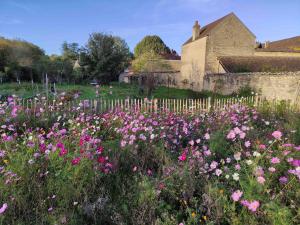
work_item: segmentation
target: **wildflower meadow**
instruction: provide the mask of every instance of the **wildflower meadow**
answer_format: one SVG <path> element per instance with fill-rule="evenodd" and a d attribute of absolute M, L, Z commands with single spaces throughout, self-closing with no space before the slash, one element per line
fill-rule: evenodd
<path fill-rule="evenodd" d="M 0 105 L 0 224 L 134 224 L 176 225 L 221 224 L 300 224 L 300 128 L 299 115 L 292 115 L 295 122 L 291 122 L 290 115 L 283 116 L 259 111 L 252 107 L 240 105 L 233 105 L 221 111 L 177 114 L 162 110 L 156 113 L 117 109 L 101 113 L 84 112 L 80 105 L 70 113 L 64 113 L 53 108 L 51 113 L 42 106 L 34 112 L 18 104 L 15 97 L 10 97 Z"/>

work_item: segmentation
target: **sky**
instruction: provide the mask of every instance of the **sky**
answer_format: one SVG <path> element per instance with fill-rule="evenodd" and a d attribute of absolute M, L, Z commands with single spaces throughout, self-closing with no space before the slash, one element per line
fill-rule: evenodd
<path fill-rule="evenodd" d="M 203 26 L 231 12 L 235 13 L 256 36 L 258 41 L 263 42 L 277 40 L 300 35 L 300 0 L 0 0 L 0 36 L 8 38 L 17 38 L 29 41 L 43 48 L 47 54 L 61 54 L 61 46 L 64 41 L 71 42 L 76 42 L 84 46 L 92 32 L 102 32 L 118 36 L 126 40 L 132 52 L 137 43 L 146 35 L 159 35 L 170 48 L 174 49 L 180 54 L 182 44 L 192 35 L 192 27 L 196 19 Z"/>

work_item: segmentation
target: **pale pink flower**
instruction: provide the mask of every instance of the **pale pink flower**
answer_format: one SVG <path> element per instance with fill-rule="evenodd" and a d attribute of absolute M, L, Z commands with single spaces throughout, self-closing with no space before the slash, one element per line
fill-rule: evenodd
<path fill-rule="evenodd" d="M 210 139 L 210 137 L 209 133 L 206 133 L 204 136 L 205 139 L 208 140 Z"/>
<path fill-rule="evenodd" d="M 265 178 L 261 176 L 257 177 L 257 179 L 258 183 L 263 184 L 264 184 L 265 180 Z"/>
<path fill-rule="evenodd" d="M 246 141 L 245 143 L 245 147 L 247 147 L 247 148 L 251 146 L 251 145 L 250 141 Z"/>
<path fill-rule="evenodd" d="M 215 173 L 218 177 L 222 174 L 222 170 L 218 169 L 216 169 Z"/>
<path fill-rule="evenodd" d="M 4 203 L 0 209 L 0 214 L 3 214 L 6 210 L 8 206 L 7 203 Z"/>
<path fill-rule="evenodd" d="M 273 172 L 272 173 L 276 171 L 277 170 L 273 167 L 270 167 L 268 168 L 269 172 Z"/>
<path fill-rule="evenodd" d="M 276 139 L 281 139 L 282 135 L 283 134 L 279 131 L 274 131 L 272 134 L 272 136 Z"/>
<path fill-rule="evenodd" d="M 257 200 L 250 202 L 248 205 L 248 209 L 253 212 L 256 212 L 258 208 L 260 205 L 259 201 L 255 201 Z"/>
<path fill-rule="evenodd" d="M 236 136 L 235 132 L 232 130 L 228 133 L 227 138 L 228 139 L 234 139 Z"/>
<path fill-rule="evenodd" d="M 239 200 L 243 194 L 243 192 L 239 190 L 235 191 L 231 196 L 231 198 L 234 199 L 232 200 L 236 202 L 239 201 Z"/>

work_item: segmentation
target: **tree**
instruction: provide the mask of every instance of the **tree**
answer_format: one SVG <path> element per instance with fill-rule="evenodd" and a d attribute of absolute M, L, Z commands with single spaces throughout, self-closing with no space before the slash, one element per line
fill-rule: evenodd
<path fill-rule="evenodd" d="M 62 54 L 63 58 L 75 61 L 79 59 L 80 51 L 79 44 L 77 43 L 70 43 L 64 42 L 62 45 Z"/>
<path fill-rule="evenodd" d="M 117 80 L 120 73 L 129 65 L 130 57 L 130 53 L 129 48 L 125 41 L 118 37 L 101 33 L 95 33 L 91 34 L 85 49 L 81 52 L 80 65 L 87 66 L 90 78 L 99 80 L 100 82 L 105 83 Z"/>
<path fill-rule="evenodd" d="M 171 54 L 171 52 L 170 48 L 166 46 L 166 45 L 159 36 L 155 35 L 151 36 L 147 36 L 142 39 L 136 46 L 134 50 L 134 56 L 137 57 L 138 57 L 146 53 L 152 52 L 153 53 L 159 55 Z"/>

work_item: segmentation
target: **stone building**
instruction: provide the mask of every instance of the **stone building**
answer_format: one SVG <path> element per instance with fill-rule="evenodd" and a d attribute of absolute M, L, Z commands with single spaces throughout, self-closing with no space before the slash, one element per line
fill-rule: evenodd
<path fill-rule="evenodd" d="M 262 44 L 256 42 L 256 37 L 234 13 L 231 13 L 205 26 L 201 27 L 197 21 L 193 27 L 192 32 L 192 37 L 182 45 L 181 66 L 181 71 L 176 78 L 177 87 L 192 89 L 196 91 L 208 90 L 228 94 L 236 92 L 243 86 L 249 86 L 268 98 L 277 98 L 295 100 L 300 94 L 300 36 Z"/>
<path fill-rule="evenodd" d="M 256 43 L 256 37 L 233 12 L 224 17 L 205 26 L 201 27 L 197 21 L 196 22 L 193 28 L 193 35 L 182 47 L 182 55 L 181 59 L 182 63 L 181 72 L 181 78 L 184 84 L 187 84 L 191 89 L 200 90 L 203 88 L 203 78 L 205 74 L 214 73 L 221 73 L 225 72 L 220 63 L 218 57 L 225 56 L 245 56 L 254 55 Z"/>

